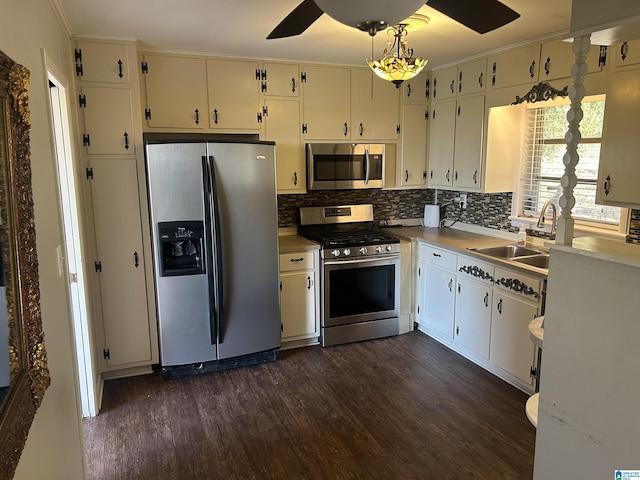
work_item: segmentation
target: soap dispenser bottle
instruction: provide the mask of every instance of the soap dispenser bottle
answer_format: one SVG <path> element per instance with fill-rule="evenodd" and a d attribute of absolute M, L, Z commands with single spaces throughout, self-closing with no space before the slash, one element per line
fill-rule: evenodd
<path fill-rule="evenodd" d="M 525 246 L 526 244 L 526 237 L 527 237 L 525 225 L 521 224 L 518 232 L 517 243 L 518 246 Z"/>

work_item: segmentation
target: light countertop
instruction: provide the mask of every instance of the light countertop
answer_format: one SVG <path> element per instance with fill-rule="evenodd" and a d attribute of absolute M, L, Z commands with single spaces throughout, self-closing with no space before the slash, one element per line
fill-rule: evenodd
<path fill-rule="evenodd" d="M 572 245 L 561 245 L 553 243 L 545 244 L 552 250 L 559 250 L 573 253 L 611 262 L 618 263 L 634 267 L 640 268 L 640 245 L 626 243 L 610 239 L 597 237 L 580 237 L 574 239 Z"/>
<path fill-rule="evenodd" d="M 287 253 L 299 251 L 317 250 L 321 247 L 317 243 L 295 234 L 289 235 L 281 235 L 278 237 L 279 243 L 279 253 Z"/>

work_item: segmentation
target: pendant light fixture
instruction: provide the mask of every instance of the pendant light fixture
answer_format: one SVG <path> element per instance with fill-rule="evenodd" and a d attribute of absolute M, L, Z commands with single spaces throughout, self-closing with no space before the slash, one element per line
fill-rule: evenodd
<path fill-rule="evenodd" d="M 377 61 L 372 58 L 367 59 L 367 63 L 374 73 L 383 79 L 394 83 L 398 89 L 403 81 L 411 79 L 420 73 L 427 64 L 427 60 L 420 57 L 413 57 L 413 50 L 407 46 L 407 24 L 401 23 L 390 27 L 386 30 L 389 38 L 387 42 L 387 47 L 383 52 L 383 57 Z"/>

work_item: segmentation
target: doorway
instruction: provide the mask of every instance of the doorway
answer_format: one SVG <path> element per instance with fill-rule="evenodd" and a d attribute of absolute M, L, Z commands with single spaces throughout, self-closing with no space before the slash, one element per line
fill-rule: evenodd
<path fill-rule="evenodd" d="M 49 87 L 53 137 L 64 228 L 64 245 L 59 247 L 58 258 L 60 274 L 67 274 L 69 297 L 77 367 L 79 393 L 83 417 L 97 415 L 98 408 L 96 367 L 93 362 L 92 347 L 92 332 L 88 321 L 85 282 L 80 234 L 78 207 L 77 175 L 74 166 L 71 144 L 70 127 L 66 89 L 61 81 L 48 70 Z"/>

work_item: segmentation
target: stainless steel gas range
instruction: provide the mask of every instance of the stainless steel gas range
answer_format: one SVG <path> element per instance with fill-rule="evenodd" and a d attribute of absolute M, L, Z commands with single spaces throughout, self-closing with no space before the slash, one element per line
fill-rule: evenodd
<path fill-rule="evenodd" d="M 299 234 L 320 244 L 321 272 L 321 345 L 328 346 L 390 336 L 399 334 L 399 316 L 400 254 L 398 239 L 374 227 L 372 204 L 300 208 L 301 224 Z"/>

